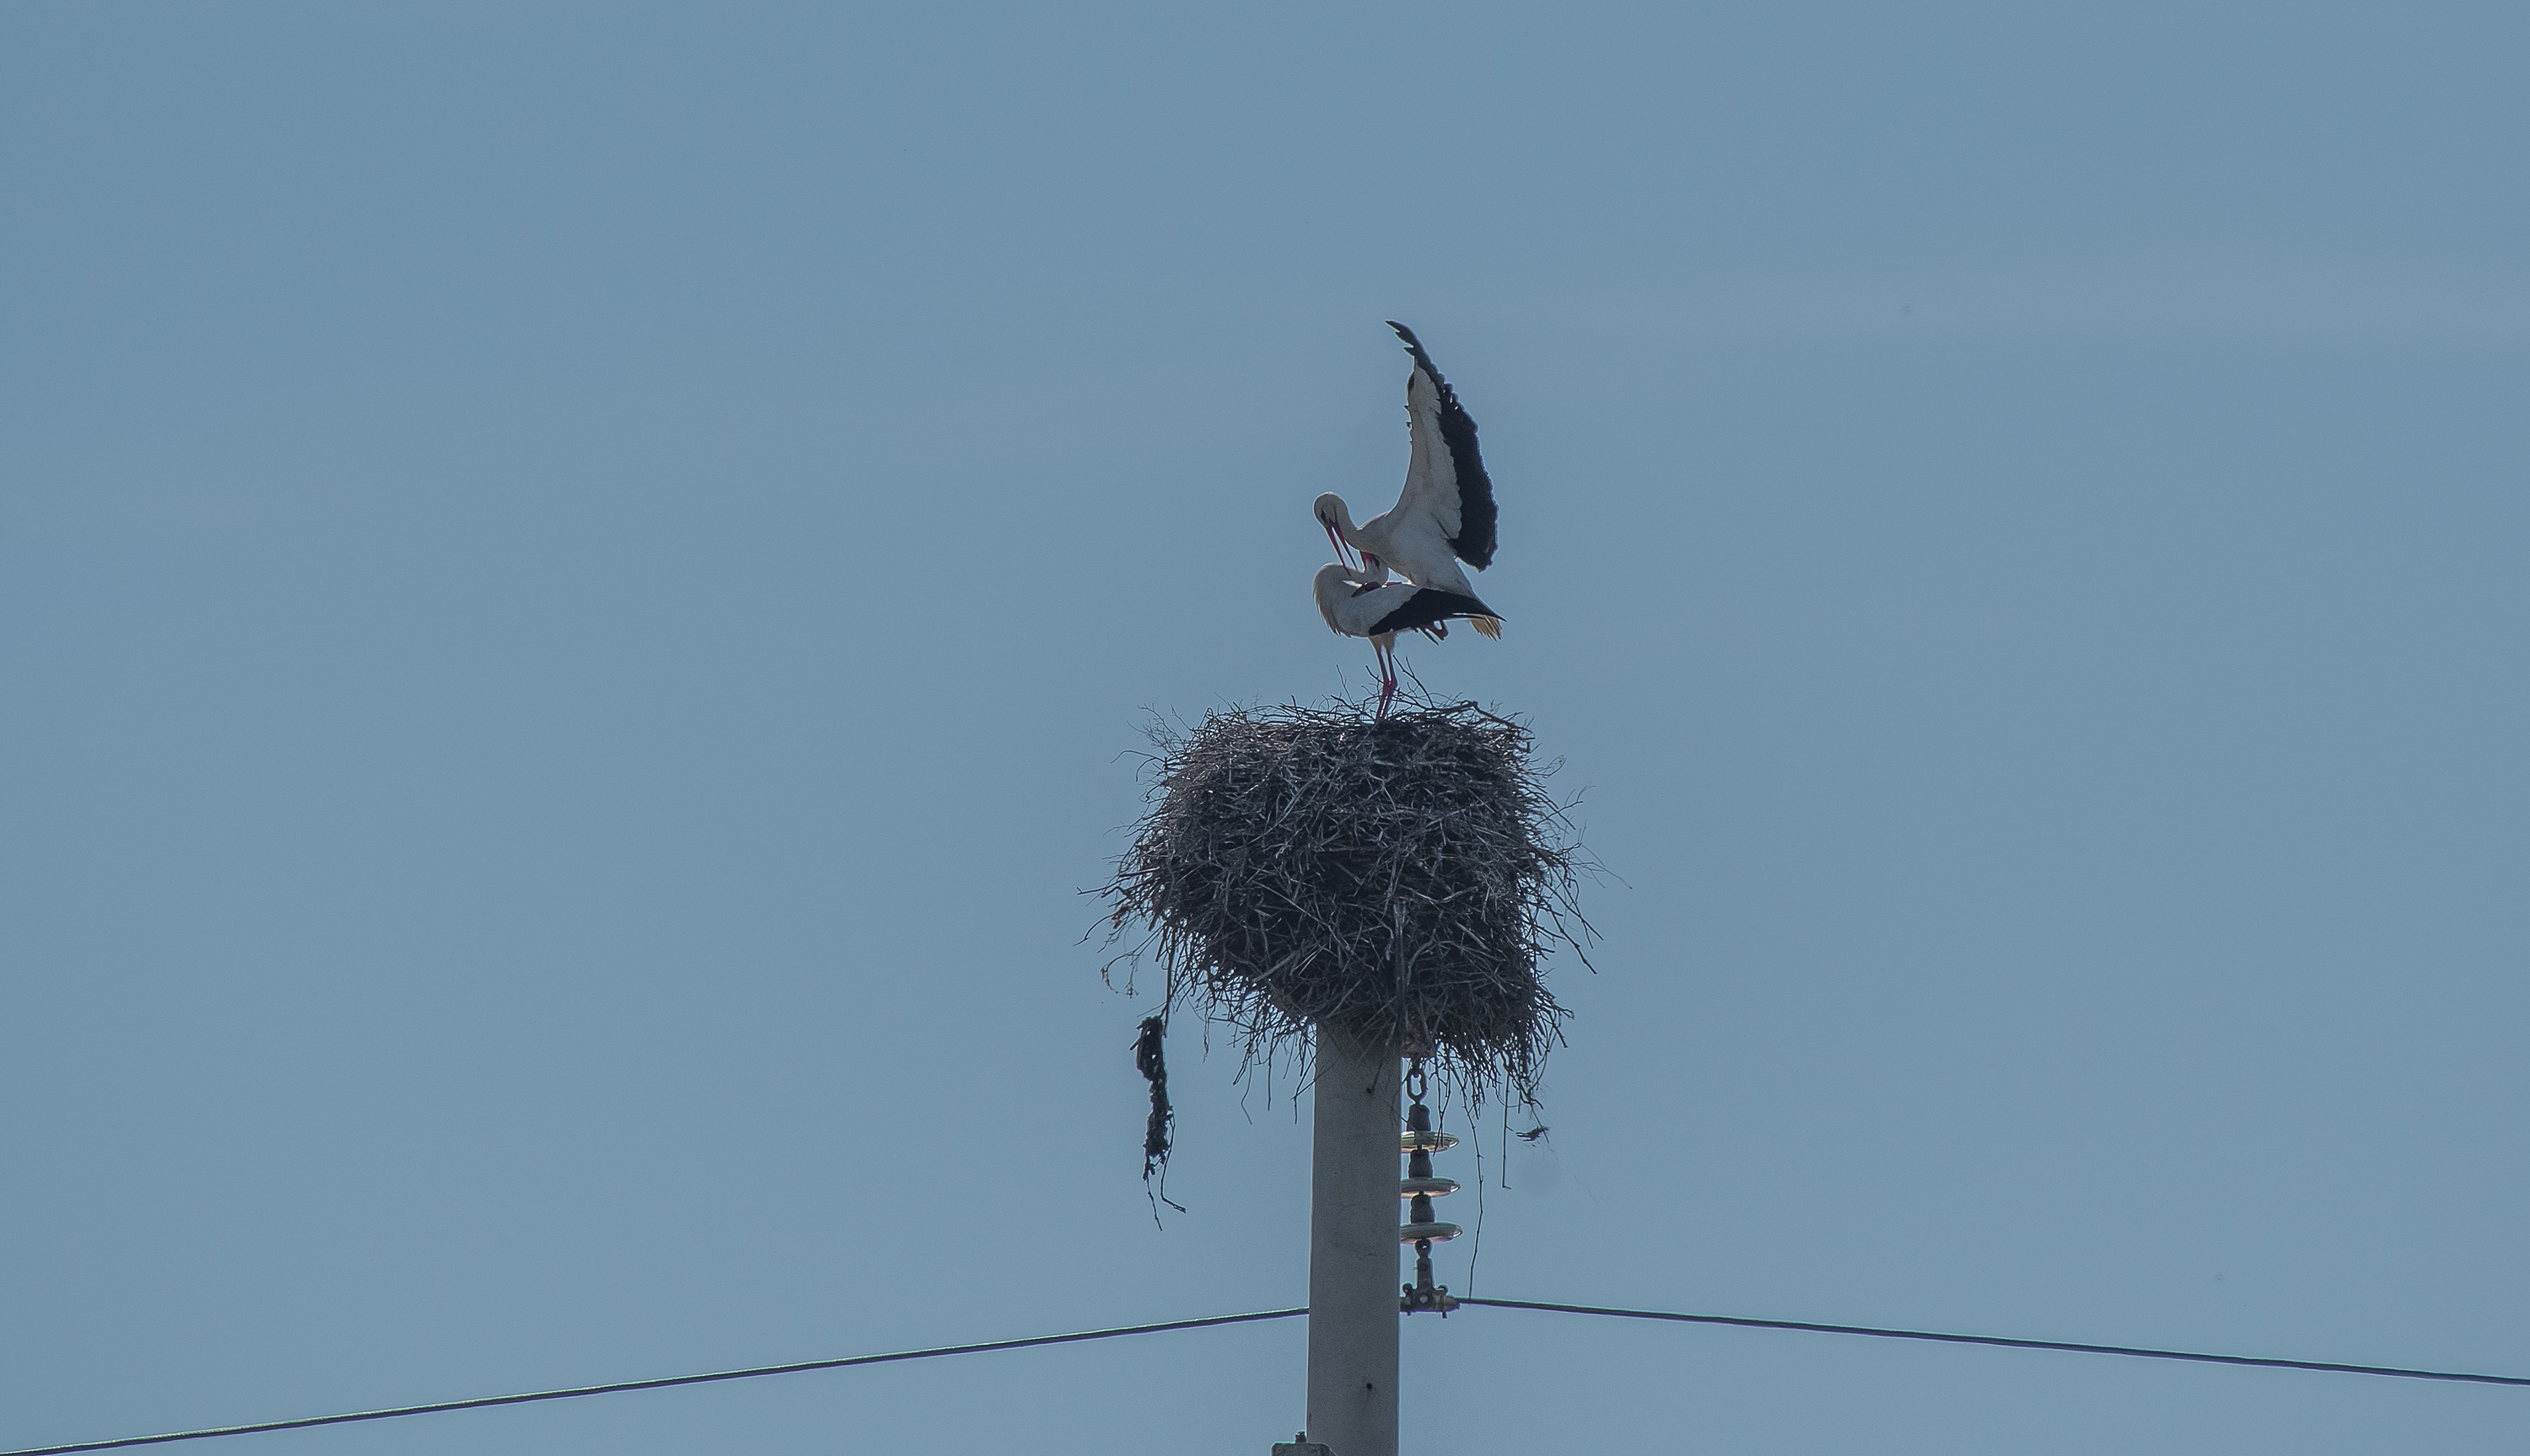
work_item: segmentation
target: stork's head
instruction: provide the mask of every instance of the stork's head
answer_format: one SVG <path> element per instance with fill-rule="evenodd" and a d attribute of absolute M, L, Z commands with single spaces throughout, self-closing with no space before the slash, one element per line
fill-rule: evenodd
<path fill-rule="evenodd" d="M 1313 598 L 1330 629 L 1341 634 L 1343 630 L 1336 616 L 1338 606 L 1352 595 L 1358 583 L 1353 568 L 1340 564 L 1327 564 L 1316 572 L 1312 586 Z"/>
<path fill-rule="evenodd" d="M 1340 561 L 1349 565 L 1354 561 L 1347 539 L 1353 527 L 1346 504 L 1340 496 L 1333 493 L 1324 493 L 1316 499 L 1313 508 L 1314 516 L 1326 531 Z"/>

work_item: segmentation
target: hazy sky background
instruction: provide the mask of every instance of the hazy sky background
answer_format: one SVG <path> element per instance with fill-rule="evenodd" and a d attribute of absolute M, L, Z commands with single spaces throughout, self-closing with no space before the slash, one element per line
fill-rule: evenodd
<path fill-rule="evenodd" d="M 18 3 L 0 26 L 0 1446 L 32 1444 L 1286 1306 L 1305 1299 L 1306 1119 L 1174 1036 L 1181 1215 L 1156 1230 L 1141 1193 L 1132 1001 L 1100 987 L 1092 888 L 1140 801 L 1130 751 L 1148 713 L 1329 694 L 1370 668 L 1308 605 L 1318 491 L 1384 505 L 1406 458 L 1395 317 L 1416 326 L 1479 421 L 1503 506 L 1500 560 L 1479 583 L 1510 630 L 1407 653 L 1431 686 L 1527 715 L 1617 881 L 1591 892 L 1601 973 L 1556 973 L 1576 1020 L 1550 1069 L 1547 1139 L 1488 1191 L 1480 1294 L 2530 1375 L 2530 1169 L 2525 1169 L 2530 380 L 2529 19 L 2512 6 L 921 7 Z M 1407 1449 L 1985 1453 L 2518 1451 L 2530 1391 L 1475 1311 L 1405 1327 Z M 1255 1451 L 1302 1424 L 1300 1321 L 227 1441 L 222 1452 Z"/>

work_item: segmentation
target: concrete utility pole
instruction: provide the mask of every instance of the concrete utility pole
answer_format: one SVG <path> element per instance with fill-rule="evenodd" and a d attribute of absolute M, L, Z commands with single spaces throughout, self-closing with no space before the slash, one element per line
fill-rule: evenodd
<path fill-rule="evenodd" d="M 1316 1027 L 1307 1372 L 1307 1435 L 1339 1456 L 1397 1456 L 1399 1448 L 1400 1284 L 1399 1262 L 1400 1055 L 1396 1049 L 1376 1046 L 1322 1023 Z"/>

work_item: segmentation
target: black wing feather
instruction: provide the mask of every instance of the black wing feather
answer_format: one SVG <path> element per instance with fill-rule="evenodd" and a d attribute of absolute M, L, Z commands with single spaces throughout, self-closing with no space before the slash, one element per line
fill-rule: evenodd
<path fill-rule="evenodd" d="M 1480 458 L 1475 424 L 1410 329 L 1393 320 L 1388 322 L 1408 348 L 1417 365 L 1431 375 L 1440 394 L 1439 428 L 1445 445 L 1449 449 L 1459 495 L 1460 534 L 1449 541 L 1456 556 L 1481 570 L 1489 566 L 1496 551 L 1498 509 L 1491 482 Z"/>
<path fill-rule="evenodd" d="M 1497 614 L 1473 597 L 1432 588 L 1417 588 L 1408 599 L 1369 627 L 1372 635 L 1421 628 L 1455 618 L 1499 618 Z"/>

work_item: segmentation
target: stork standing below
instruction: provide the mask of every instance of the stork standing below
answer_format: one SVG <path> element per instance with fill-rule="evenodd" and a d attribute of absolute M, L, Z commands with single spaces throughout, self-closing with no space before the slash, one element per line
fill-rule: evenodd
<path fill-rule="evenodd" d="M 1375 576 L 1345 564 L 1330 564 L 1319 568 L 1313 581 L 1313 596 L 1326 622 L 1336 633 L 1368 638 L 1374 647 L 1383 679 L 1375 719 L 1385 718 L 1399 684 L 1394 658 L 1394 639 L 1399 631 L 1420 630 L 1438 640 L 1446 633 L 1445 621 L 1454 618 L 1468 620 L 1482 630 L 1484 622 L 1500 622 L 1497 614 L 1470 594 L 1386 581 L 1384 569 Z"/>
<path fill-rule="evenodd" d="M 1411 449 L 1405 484 L 1395 508 L 1356 526 L 1344 500 L 1333 492 L 1320 495 L 1313 511 L 1342 558 L 1348 546 L 1391 568 L 1416 586 L 1473 599 L 1473 588 L 1459 562 L 1481 570 L 1490 565 L 1496 549 L 1497 505 L 1477 448 L 1476 426 L 1412 332 L 1402 324 L 1389 321 L 1414 358 L 1406 388 Z M 1467 619 L 1482 635 L 1499 637 L 1501 620 L 1488 614 Z"/>

